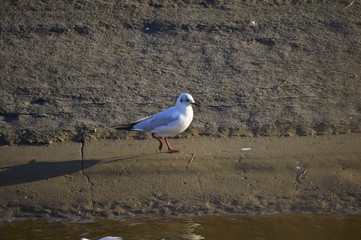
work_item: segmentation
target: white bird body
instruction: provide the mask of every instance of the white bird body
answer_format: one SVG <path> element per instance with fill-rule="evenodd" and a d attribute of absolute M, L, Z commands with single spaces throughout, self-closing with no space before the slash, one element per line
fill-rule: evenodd
<path fill-rule="evenodd" d="M 132 130 L 137 131 L 147 131 L 153 133 L 158 137 L 167 137 L 176 135 L 186 130 L 192 121 L 193 117 L 193 110 L 190 105 L 186 107 L 180 106 L 174 106 L 163 111 L 155 115 L 142 119 L 134 125 Z"/>
<path fill-rule="evenodd" d="M 186 93 L 181 93 L 178 98 L 176 105 L 154 115 L 139 120 L 134 123 L 129 124 L 116 129 L 122 129 L 136 131 L 142 131 L 151 132 L 154 137 L 159 140 L 160 144 L 159 149 L 162 150 L 162 143 L 161 138 L 165 137 L 165 141 L 168 147 L 169 152 L 178 152 L 178 150 L 171 149 L 168 143 L 167 137 L 176 135 L 186 130 L 189 126 L 193 119 L 193 109 L 191 105 L 193 104 L 197 105 L 190 94 Z"/>

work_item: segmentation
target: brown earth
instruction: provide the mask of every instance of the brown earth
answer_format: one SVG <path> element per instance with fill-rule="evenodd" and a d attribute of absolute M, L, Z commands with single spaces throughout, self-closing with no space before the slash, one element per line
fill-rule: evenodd
<path fill-rule="evenodd" d="M 209 136 L 275 136 L 310 135 L 360 132 L 361 92 L 360 74 L 361 70 L 361 5 L 359 1 L 286 0 L 264 1 L 260 0 L 228 1 L 217 0 L 179 1 L 27 1 L 5 0 L 0 2 L 0 144 L 30 143 L 34 144 L 95 138 L 123 138 L 132 134 L 114 131 L 112 127 L 155 113 L 172 105 L 180 92 L 188 92 L 204 106 L 195 115 L 195 120 L 184 136 L 194 135 Z M 142 134 L 132 135 L 143 138 Z"/>
<path fill-rule="evenodd" d="M 361 5 L 359 1 L 285 0 L 264 1 L 260 0 L 229 1 L 215 0 L 183 1 L 38 1 L 2 0 L 0 6 L 0 145 L 6 145 L 0 148 L 0 216 L 111 216 L 141 214 L 206 214 L 280 212 L 299 211 L 360 213 L 360 136 L 361 122 Z M 157 153 L 154 140 L 144 140 L 149 134 L 115 131 L 113 127 L 155 113 L 172 105 L 180 92 L 188 92 L 203 106 L 195 111 L 195 118 L 190 128 L 172 143 L 182 149 L 182 153 L 173 155 Z M 8 146 L 14 144 L 47 144 L 55 142 L 67 142 L 45 146 Z M 276 138 L 295 135 L 308 137 Z M 244 152 L 241 147 L 252 147 Z"/>
<path fill-rule="evenodd" d="M 4 219 L 15 217 L 40 217 L 45 218 L 56 217 L 83 218 L 152 215 L 254 214 L 285 213 L 293 212 L 322 213 L 361 213 L 361 150 L 360 146 L 361 134 L 346 134 L 334 136 L 281 137 L 242 137 L 222 138 L 200 137 L 177 139 L 170 142 L 182 152 L 173 154 L 158 151 L 158 142 L 154 140 L 137 140 L 133 139 L 112 141 L 108 140 L 88 142 L 84 144 L 72 142 L 54 144 L 47 146 L 0 146 L 1 157 L 0 166 L 0 216 Z"/>

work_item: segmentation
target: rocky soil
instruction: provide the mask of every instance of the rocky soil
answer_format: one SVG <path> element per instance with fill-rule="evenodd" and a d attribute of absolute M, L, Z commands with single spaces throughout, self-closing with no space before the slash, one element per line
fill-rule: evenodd
<path fill-rule="evenodd" d="M 191 128 L 181 136 L 260 136 L 323 135 L 341 133 L 360 132 L 361 94 L 361 5 L 358 1 L 276 0 L 272 1 L 260 0 L 228 1 L 221 0 L 167 1 L 83 1 L 27 1 L 5 0 L 0 3 L 0 144 L 40 144 L 73 140 L 77 141 L 90 139 L 135 137 L 142 138 L 149 136 L 140 133 L 116 132 L 113 127 L 154 113 L 173 105 L 179 93 L 188 91 L 202 106 L 196 113 Z"/>

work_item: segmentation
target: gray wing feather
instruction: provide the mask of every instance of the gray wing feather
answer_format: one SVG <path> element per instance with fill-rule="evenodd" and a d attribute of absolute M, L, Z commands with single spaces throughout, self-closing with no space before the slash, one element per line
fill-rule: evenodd
<path fill-rule="evenodd" d="M 179 115 L 178 114 L 174 114 L 174 112 L 172 109 L 173 107 L 164 111 L 141 120 L 133 126 L 133 130 L 144 131 L 152 132 L 156 128 L 168 125 L 169 123 L 177 121 L 179 119 Z"/>

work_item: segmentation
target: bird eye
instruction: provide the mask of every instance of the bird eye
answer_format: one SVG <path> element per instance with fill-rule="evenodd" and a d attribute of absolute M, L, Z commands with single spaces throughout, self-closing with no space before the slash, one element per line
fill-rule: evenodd
<path fill-rule="evenodd" d="M 189 102 L 191 100 L 187 99 L 186 101 Z"/>

